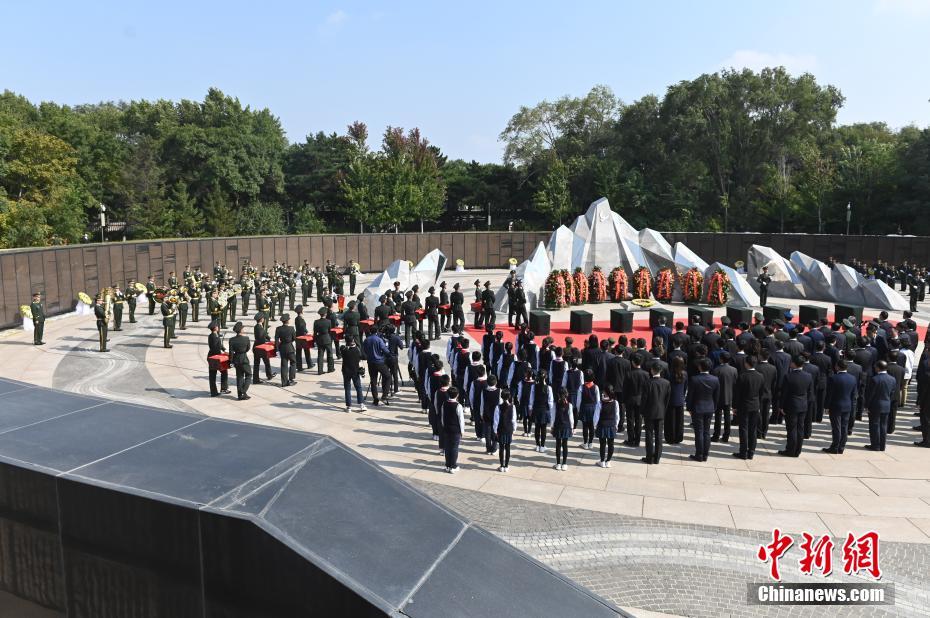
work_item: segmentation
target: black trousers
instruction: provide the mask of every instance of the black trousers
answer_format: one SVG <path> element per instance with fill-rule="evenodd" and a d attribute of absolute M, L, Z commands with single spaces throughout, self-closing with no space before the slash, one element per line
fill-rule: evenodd
<path fill-rule="evenodd" d="M 628 438 L 627 443 L 633 446 L 639 446 L 641 441 L 642 427 L 643 418 L 639 413 L 639 404 L 628 404 L 626 412 L 627 424 L 627 432 Z"/>
<path fill-rule="evenodd" d="M 728 440 L 730 435 L 730 428 L 732 420 L 731 409 L 731 405 L 719 405 L 714 414 L 714 426 L 712 440 L 719 438 L 722 436 L 724 441 Z M 721 433 L 721 420 L 723 424 L 722 431 Z"/>
<path fill-rule="evenodd" d="M 452 326 L 453 328 L 457 326 L 463 328 L 465 321 L 464 312 L 461 306 L 453 306 L 452 311 Z"/>
<path fill-rule="evenodd" d="M 737 410 L 736 414 L 739 431 L 739 454 L 744 457 L 750 458 L 754 456 L 757 443 L 757 434 L 760 416 L 760 410 L 744 411 L 746 410 Z"/>
<path fill-rule="evenodd" d="M 246 395 L 251 384 L 252 372 L 248 363 L 235 364 L 237 389 L 237 396 L 240 398 Z"/>
<path fill-rule="evenodd" d="M 568 439 L 556 438 L 556 465 L 562 465 L 566 464 L 567 459 L 568 443 Z"/>
<path fill-rule="evenodd" d="M 528 317 L 525 305 L 521 305 L 514 310 L 515 317 L 513 323 L 514 326 L 519 326 L 525 323 L 528 323 Z"/>
<path fill-rule="evenodd" d="M 920 414 L 920 424 L 922 435 L 922 441 L 926 444 L 930 444 L 930 406 L 926 405 L 921 405 Z"/>
<path fill-rule="evenodd" d="M 500 445 L 499 456 L 500 465 L 505 468 L 509 466 L 510 456 L 510 452 L 511 444 L 508 442 L 506 445 L 502 444 Z"/>
<path fill-rule="evenodd" d="M 305 361 L 308 369 L 312 369 L 315 365 L 312 359 L 311 351 L 309 346 L 305 345 L 296 351 L 296 361 L 297 371 L 303 371 L 303 362 Z"/>
<path fill-rule="evenodd" d="M 823 421 L 825 405 L 826 383 L 819 385 L 815 388 L 815 420 L 819 423 Z"/>
<path fill-rule="evenodd" d="M 831 410 L 829 414 L 829 418 L 831 426 L 831 440 L 830 449 L 835 450 L 842 454 L 844 450 L 847 442 L 849 421 L 852 412 L 840 412 Z"/>
<path fill-rule="evenodd" d="M 280 352 L 280 373 L 282 386 L 288 386 L 290 381 L 294 381 L 296 378 L 296 361 L 297 363 L 296 353 L 293 349 L 287 350 L 282 349 Z"/>
<path fill-rule="evenodd" d="M 317 362 L 318 374 L 321 375 L 324 373 L 324 356 L 325 354 L 327 371 L 331 372 L 335 370 L 335 364 L 333 354 L 333 343 L 325 344 L 326 345 L 317 343 L 315 346 L 317 350 Z"/>
<path fill-rule="evenodd" d="M 700 414 L 692 414 L 692 422 L 695 434 L 695 456 L 700 461 L 706 461 L 708 456 L 711 442 L 711 429 L 710 429 L 712 417 L 711 413 L 702 413 Z"/>
<path fill-rule="evenodd" d="M 102 322 L 98 321 L 97 326 L 98 330 L 99 346 L 99 351 L 103 352 L 107 350 L 108 330 L 108 325 L 106 322 Z"/>
<path fill-rule="evenodd" d="M 885 450 L 886 437 L 888 420 L 888 414 L 869 411 L 868 415 L 870 442 L 871 446 L 881 451 Z"/>
<path fill-rule="evenodd" d="M 127 301 L 128 311 L 129 314 L 128 319 L 130 323 L 134 323 L 136 321 L 135 318 L 136 301 Z"/>
<path fill-rule="evenodd" d="M 599 443 L 600 461 L 610 461 L 612 458 L 614 450 L 614 438 L 599 438 Z"/>
<path fill-rule="evenodd" d="M 186 325 L 188 309 L 187 306 L 179 305 L 178 309 L 179 329 L 183 330 L 186 329 Z"/>
<path fill-rule="evenodd" d="M 114 303 L 113 308 L 114 330 L 121 330 L 122 316 L 122 305 L 119 303 Z"/>
<path fill-rule="evenodd" d="M 396 394 L 399 390 L 401 378 L 398 358 L 391 356 L 386 359 L 387 360 L 386 364 L 390 372 L 391 380 L 391 385 L 392 391 Z"/>
<path fill-rule="evenodd" d="M 387 400 L 390 396 L 392 387 L 391 386 L 392 380 L 390 370 L 386 363 L 377 363 L 368 361 L 368 370 L 371 386 L 371 392 L 374 404 L 378 405 L 379 401 L 378 384 L 379 380 L 381 384 L 381 399 Z"/>
<path fill-rule="evenodd" d="M 404 322 L 404 337 L 405 345 L 409 348 L 411 337 L 416 325 L 416 321 L 410 323 Z"/>
<path fill-rule="evenodd" d="M 175 337 L 174 332 L 175 322 L 174 318 L 170 318 L 167 323 L 163 326 L 164 346 L 166 348 L 170 346 L 170 341 Z"/>
<path fill-rule="evenodd" d="M 644 420 L 645 428 L 646 456 L 647 461 L 658 465 L 662 452 L 664 419 L 650 419 Z"/>
<path fill-rule="evenodd" d="M 154 314 L 155 306 L 155 301 L 153 296 L 148 296 L 148 312 L 149 316 Z"/>
<path fill-rule="evenodd" d="M 545 447 L 546 443 L 547 435 L 547 424 L 537 424 L 535 428 L 535 432 L 534 436 L 536 445 L 541 447 Z"/>
<path fill-rule="evenodd" d="M 785 418 L 787 437 L 786 451 L 791 455 L 796 456 L 801 453 L 803 446 L 805 426 L 808 412 L 799 412 L 785 411 Z"/>
<path fill-rule="evenodd" d="M 42 341 L 44 330 L 44 322 L 43 318 L 38 320 L 34 320 L 34 344 L 38 345 Z"/>
<path fill-rule="evenodd" d="M 759 294 L 760 298 L 760 306 L 764 307 L 767 303 L 767 287 L 762 287 Z"/>
<path fill-rule="evenodd" d="M 457 468 L 457 462 L 461 437 L 459 433 L 444 432 L 443 439 L 445 458 L 445 466 L 448 468 Z"/>
<path fill-rule="evenodd" d="M 262 381 L 258 378 L 260 371 L 260 363 L 264 362 L 266 375 L 266 379 L 269 380 L 273 377 L 269 358 L 266 356 L 260 356 L 260 353 L 253 351 L 254 356 L 253 367 L 253 379 L 254 383 L 259 383 Z"/>
<path fill-rule="evenodd" d="M 684 410 L 683 406 L 669 406 L 666 413 L 664 428 L 665 438 L 665 442 L 669 444 L 678 444 L 682 442 L 684 438 Z"/>
<path fill-rule="evenodd" d="M 228 389 L 228 371 L 219 371 L 216 369 L 211 368 L 209 371 L 209 379 L 211 395 L 215 396 L 219 394 L 216 383 L 217 374 L 221 373 L 220 386 L 220 390 L 224 391 Z"/>
<path fill-rule="evenodd" d="M 242 304 L 242 315 L 246 315 L 248 314 L 250 299 L 250 294 L 246 293 L 242 293 L 240 297 Z"/>
<path fill-rule="evenodd" d="M 761 402 L 759 425 L 757 436 L 764 439 L 767 435 L 770 421 L 771 405 L 771 401 L 767 398 L 763 398 Z"/>
<path fill-rule="evenodd" d="M 191 316 L 193 322 L 199 322 L 199 300 L 191 300 Z M 130 315 L 130 319 L 132 322 L 132 312 Z"/>
<path fill-rule="evenodd" d="M 439 339 L 440 335 L 440 331 L 439 316 L 430 314 L 428 317 L 428 339 L 433 340 Z"/>
<path fill-rule="evenodd" d="M 895 428 L 898 404 L 897 393 L 892 398 L 891 404 L 891 408 L 890 412 L 888 416 L 888 422 L 886 428 L 886 434 L 893 434 Z"/>

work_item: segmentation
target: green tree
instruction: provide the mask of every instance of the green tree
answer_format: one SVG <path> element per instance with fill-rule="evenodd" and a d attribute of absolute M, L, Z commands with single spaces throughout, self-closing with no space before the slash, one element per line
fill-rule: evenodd
<path fill-rule="evenodd" d="M 171 207 L 175 235 L 184 238 L 203 236 L 204 232 L 204 217 L 190 197 L 186 185 L 182 182 L 177 182 L 174 187 L 172 194 Z"/>
<path fill-rule="evenodd" d="M 237 228 L 237 221 L 236 214 L 230 206 L 220 187 L 217 183 L 206 196 L 202 205 L 202 209 L 205 220 L 205 228 L 210 235 L 216 237 L 232 236 Z"/>
<path fill-rule="evenodd" d="M 255 201 L 238 210 L 236 214 L 236 232 L 241 235 L 280 235 L 286 232 L 282 208 L 277 203 L 264 203 Z"/>
<path fill-rule="evenodd" d="M 565 217 L 572 211 L 571 197 L 568 186 L 568 173 L 565 165 L 558 158 L 553 158 L 548 171 L 542 179 L 539 189 L 534 196 L 533 203 L 536 210 L 550 222 L 560 225 Z"/>

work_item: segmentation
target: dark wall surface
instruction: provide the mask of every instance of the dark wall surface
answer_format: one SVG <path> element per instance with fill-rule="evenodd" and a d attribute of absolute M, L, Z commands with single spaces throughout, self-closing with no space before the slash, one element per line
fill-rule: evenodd
<path fill-rule="evenodd" d="M 365 272 L 382 271 L 394 260 L 407 259 L 416 262 L 432 249 L 439 248 L 449 259 L 449 267 L 454 268 L 456 259 L 464 259 L 467 268 L 505 268 L 511 256 L 520 261 L 528 258 L 539 242 L 548 242 L 551 232 L 456 232 L 452 233 L 317 235 L 150 241 L 0 251 L 0 329 L 21 324 L 19 306 L 30 302 L 32 290 L 43 292 L 47 314 L 53 315 L 73 310 L 79 291 L 94 295 L 101 289 L 117 282 L 124 286 L 129 277 L 144 281 L 151 273 L 161 283 L 172 270 L 180 273 L 188 263 L 208 271 L 217 259 L 232 267 L 247 258 L 257 265 L 271 265 L 274 260 L 298 265 L 305 259 L 320 267 L 328 258 L 343 266 L 350 258 L 358 261 Z M 670 243 L 682 242 L 708 262 L 718 261 L 730 264 L 745 259 L 749 247 L 754 244 L 769 246 L 786 257 L 795 249 L 823 261 L 832 255 L 838 262 L 857 258 L 869 262 L 880 259 L 896 263 L 906 260 L 921 264 L 930 264 L 930 237 L 910 237 L 724 233 L 689 233 L 672 232 L 663 234 Z"/>

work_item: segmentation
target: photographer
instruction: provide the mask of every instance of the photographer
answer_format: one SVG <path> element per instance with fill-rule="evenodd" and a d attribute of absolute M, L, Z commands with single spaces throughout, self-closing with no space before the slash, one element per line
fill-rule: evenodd
<path fill-rule="evenodd" d="M 356 342 L 355 338 L 350 336 L 346 340 L 346 345 L 341 346 L 342 364 L 341 369 L 344 383 L 346 410 L 347 413 L 351 411 L 351 386 L 353 383 L 356 392 L 358 408 L 359 412 L 365 412 L 367 409 L 363 402 L 363 395 L 361 385 L 361 378 L 364 377 L 365 369 L 361 365 L 362 353 Z"/>

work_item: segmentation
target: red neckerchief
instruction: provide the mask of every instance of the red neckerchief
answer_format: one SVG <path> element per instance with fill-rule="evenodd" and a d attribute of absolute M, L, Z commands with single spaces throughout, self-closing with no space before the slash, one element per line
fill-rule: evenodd
<path fill-rule="evenodd" d="M 594 384 L 592 380 L 591 382 L 586 382 L 585 381 L 584 386 L 590 388 Z"/>

